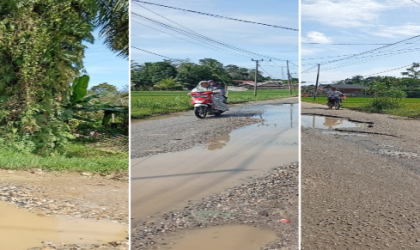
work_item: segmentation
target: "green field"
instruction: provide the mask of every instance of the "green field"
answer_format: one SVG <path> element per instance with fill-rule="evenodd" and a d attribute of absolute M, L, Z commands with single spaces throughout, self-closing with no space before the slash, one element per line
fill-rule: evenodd
<path fill-rule="evenodd" d="M 53 171 L 64 172 L 68 171 L 85 172 L 83 171 L 106 174 L 116 171 L 128 171 L 128 153 L 110 152 L 87 147 L 82 143 L 70 143 L 66 149 L 62 151 L 60 155 L 45 156 L 41 156 L 29 153 L 25 154 L 17 151 L 5 148 L 0 148 L 0 169 L 21 170 L 29 170 L 34 168 L 41 169 L 45 171 Z"/>
<path fill-rule="evenodd" d="M 420 98 L 406 98 L 402 100 L 401 108 L 393 109 L 378 111 L 376 112 L 380 113 L 387 113 L 387 114 L 403 116 L 415 118 L 420 118 Z M 369 102 L 373 100 L 373 98 L 357 97 L 347 97 L 347 100 L 343 100 L 343 107 L 356 110 L 367 112 L 373 112 L 367 109 L 366 107 Z M 301 100 L 303 101 L 316 103 L 320 104 L 324 104 L 327 102 L 326 97 L 317 97 L 316 101 L 313 100 L 313 97 L 302 97 Z"/>
<path fill-rule="evenodd" d="M 193 109 L 190 99 L 188 95 L 189 91 L 131 91 L 131 118 L 140 118 L 158 114 L 166 114 L 180 111 Z M 231 91 L 228 94 L 228 104 L 240 103 L 259 100 L 279 99 L 280 98 L 290 97 L 289 90 L 259 90 L 257 97 L 254 97 L 254 92 L 252 91 L 237 92 Z M 294 96 L 298 95 L 296 89 L 294 92 Z"/>

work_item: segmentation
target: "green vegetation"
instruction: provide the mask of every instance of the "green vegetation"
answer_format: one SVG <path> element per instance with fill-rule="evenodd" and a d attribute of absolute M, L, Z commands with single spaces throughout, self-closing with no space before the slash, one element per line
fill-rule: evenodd
<path fill-rule="evenodd" d="M 420 98 L 406 98 L 401 100 L 399 107 L 390 109 L 385 108 L 380 110 L 372 109 L 371 103 L 375 100 L 374 98 L 356 97 L 347 97 L 347 100 L 343 100 L 343 107 L 346 108 L 367 112 L 384 113 L 394 115 L 410 117 L 415 118 L 420 118 Z M 325 104 L 327 102 L 326 97 L 317 97 L 316 101 L 313 100 L 313 97 L 302 97 L 301 100 L 303 101 L 321 104 Z"/>
<path fill-rule="evenodd" d="M 249 69 L 236 66 L 231 64 L 226 66 L 214 59 L 210 58 L 203 58 L 205 59 L 200 59 L 198 65 L 188 60 L 175 60 L 177 61 L 165 60 L 162 62 L 147 62 L 140 65 L 133 61 L 131 65 L 131 81 L 134 85 L 133 90 L 158 90 L 163 89 L 174 90 L 191 89 L 195 87 L 199 81 L 211 79 L 223 86 L 230 86 L 239 84 L 233 80 L 254 81 L 255 77 L 255 69 Z M 280 80 L 262 76 L 262 71 L 257 71 L 257 78 L 258 82 L 261 82 L 269 80 Z M 294 78 L 292 82 L 296 83 L 298 79 Z"/>
<path fill-rule="evenodd" d="M 127 93 L 117 91 L 113 85 L 103 84 L 92 90 L 87 89 L 89 78 L 84 72 L 83 60 L 86 47 L 83 42 L 94 42 L 93 30 L 99 28 L 101 36 L 105 38 L 106 46 L 121 57 L 128 57 L 128 0 L 30 0 L 10 0 L 0 2 L 0 168 L 26 169 L 34 167 L 51 170 L 65 170 L 107 172 L 116 169 L 127 169 L 127 153 L 111 153 L 95 149 L 89 149 L 84 146 L 107 137 L 112 138 L 117 134 L 126 134 L 128 122 Z"/>
<path fill-rule="evenodd" d="M 114 152 L 99 150 L 85 145 L 85 143 L 76 143 L 76 142 L 68 145 L 67 149 L 62 149 L 56 154 L 45 157 L 28 153 L 23 153 L 7 148 L 0 148 L 0 166 L 2 169 L 21 170 L 29 170 L 34 168 L 38 168 L 47 171 L 61 171 L 59 172 L 72 171 L 82 172 L 86 171 L 107 174 L 114 171 L 127 171 L 128 167 L 128 153 Z"/>
<path fill-rule="evenodd" d="M 165 114 L 180 111 L 193 109 L 191 102 L 191 98 L 186 94 L 190 91 L 131 91 L 131 118 L 140 118 L 158 114 Z M 237 92 L 233 91 L 229 91 L 228 96 L 228 100 L 229 104 L 240 103 L 259 100 L 279 99 L 280 98 L 289 97 L 289 90 L 259 90 L 257 97 L 254 97 L 254 92 L 252 91 Z"/>

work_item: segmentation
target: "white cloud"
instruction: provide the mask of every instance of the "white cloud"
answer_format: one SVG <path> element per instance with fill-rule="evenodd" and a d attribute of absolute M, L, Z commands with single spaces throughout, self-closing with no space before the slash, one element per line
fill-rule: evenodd
<path fill-rule="evenodd" d="M 332 41 L 332 39 L 324 34 L 316 31 L 311 31 L 307 33 L 307 37 L 303 37 L 302 40 L 303 42 L 312 43 L 331 43 Z"/>
<path fill-rule="evenodd" d="M 420 25 L 413 24 L 411 23 L 407 23 L 407 24 L 399 26 L 381 26 L 377 29 L 374 31 L 371 33 L 377 36 L 393 38 L 414 36 L 420 34 Z"/>
<path fill-rule="evenodd" d="M 302 18 L 312 21 L 317 21 L 329 26 L 350 27 L 362 27 L 372 23 L 378 20 L 380 12 L 396 7 L 386 5 L 383 1 L 382 3 L 372 0 L 309 0 L 302 4 Z"/>

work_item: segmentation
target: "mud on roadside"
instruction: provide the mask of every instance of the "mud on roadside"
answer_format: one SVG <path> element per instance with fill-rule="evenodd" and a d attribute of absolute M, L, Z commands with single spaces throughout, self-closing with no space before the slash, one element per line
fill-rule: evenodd
<path fill-rule="evenodd" d="M 54 173 L 38 171 L 31 172 L 25 171 L 12 171 L 0 170 L 0 202 L 5 202 L 13 205 L 18 209 L 30 212 L 39 217 L 42 225 L 42 219 L 49 219 L 58 216 L 63 216 L 66 218 L 80 220 L 88 219 L 103 222 L 114 223 L 120 227 L 126 225 L 128 234 L 128 190 L 127 175 L 124 179 L 122 172 L 119 175 L 123 181 L 106 178 L 85 173 L 82 175 L 78 173 Z M 128 249 L 128 237 L 122 237 L 120 241 L 100 244 L 71 244 L 50 242 L 46 235 L 45 242 L 39 241 L 38 247 L 30 248 L 31 250 L 48 249 Z"/>
<path fill-rule="evenodd" d="M 278 240 L 267 245 L 263 250 L 298 249 L 298 163 L 292 165 L 276 167 L 262 177 L 252 178 L 245 184 L 228 189 L 221 193 L 204 198 L 198 202 L 190 202 L 182 211 L 175 211 L 150 217 L 145 220 L 139 221 L 132 226 L 132 246 L 139 250 L 158 249 L 172 244 L 171 237 L 194 229 L 207 228 L 225 225 L 249 225 L 273 231 L 277 234 Z M 290 223 L 279 222 L 282 219 L 288 219 Z"/>

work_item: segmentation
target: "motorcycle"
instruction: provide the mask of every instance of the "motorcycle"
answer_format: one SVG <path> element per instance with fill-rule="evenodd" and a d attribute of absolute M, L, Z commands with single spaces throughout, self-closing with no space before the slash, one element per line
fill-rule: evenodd
<path fill-rule="evenodd" d="M 224 111 L 222 111 L 214 109 L 214 105 L 212 102 L 212 98 L 214 93 L 211 91 L 208 91 L 204 92 L 192 92 L 190 93 L 191 97 L 191 102 L 194 106 L 194 112 L 195 116 L 201 119 L 205 118 L 208 115 L 214 115 L 218 116 L 222 114 Z"/>
<path fill-rule="evenodd" d="M 337 111 L 341 106 L 340 100 L 338 97 L 338 99 L 332 96 L 328 96 L 330 97 L 327 97 L 327 105 L 329 108 L 330 110 L 334 106 Z"/>

